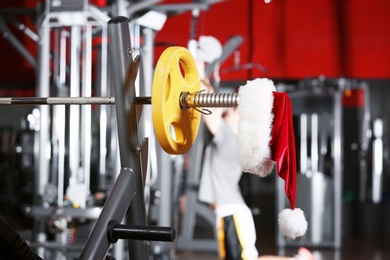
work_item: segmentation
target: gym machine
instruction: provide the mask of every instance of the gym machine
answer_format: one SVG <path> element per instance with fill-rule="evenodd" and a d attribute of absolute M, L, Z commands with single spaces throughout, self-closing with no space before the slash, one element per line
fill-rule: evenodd
<path fill-rule="evenodd" d="M 67 229 L 66 219 L 82 219 L 91 222 L 95 221 L 99 215 L 101 208 L 86 206 L 85 203 L 89 204 L 89 166 L 93 155 L 89 154 L 87 148 L 91 142 L 88 132 L 95 126 L 91 124 L 91 110 L 89 105 L 94 105 L 98 108 L 99 148 L 99 186 L 110 188 L 111 183 L 106 180 L 111 176 L 114 180 L 119 167 L 115 149 L 116 131 L 115 112 L 110 105 L 115 104 L 115 97 L 106 96 L 112 94 L 107 66 L 107 22 L 109 17 L 103 12 L 84 1 L 65 3 L 55 6 L 55 1 L 46 1 L 46 10 L 38 22 L 38 35 L 33 35 L 39 46 L 39 54 L 37 63 L 22 49 L 18 50 L 38 69 L 37 93 L 40 97 L 32 98 L 2 98 L 1 105 L 39 106 L 34 110 L 34 115 L 39 115 L 38 119 L 42 119 L 35 134 L 35 139 L 41 147 L 34 150 L 46 149 L 49 142 L 53 142 L 51 164 L 44 153 L 35 152 L 36 179 L 37 185 L 35 199 L 37 203 L 26 208 L 27 214 L 41 222 L 34 229 L 34 245 L 42 255 L 51 251 L 56 254 L 57 249 L 61 254 L 69 254 L 74 250 L 79 250 L 81 246 L 69 245 L 67 241 L 69 235 L 62 231 Z M 77 202 L 81 202 L 81 208 L 73 208 L 64 205 L 64 190 L 60 188 L 66 185 L 66 173 L 66 152 L 69 147 L 72 152 L 72 172 L 77 172 L 77 181 L 71 185 L 77 188 L 74 194 L 85 194 L 77 197 Z M 98 64 L 100 70 L 94 92 L 102 97 L 91 97 L 91 89 L 85 89 L 91 84 L 91 77 L 88 73 L 93 69 L 90 62 L 93 41 L 92 35 L 101 35 L 100 52 Z M 201 3 L 154 6 L 149 7 L 160 12 L 181 12 L 195 9 L 207 9 L 211 3 Z M 156 3 L 160 1 L 150 1 L 149 3 L 127 6 L 124 1 L 117 1 L 118 8 L 117 12 L 127 16 L 139 10 L 139 6 L 148 7 L 144 4 Z M 59 228 L 56 232 L 55 242 L 48 241 L 45 232 L 45 221 L 53 216 L 51 223 L 56 223 L 54 228 Z M 147 75 L 141 75 L 140 80 L 144 80 L 150 77 L 152 73 L 147 71 L 151 69 L 150 57 L 145 57 L 144 47 L 140 50 L 143 54 L 141 64 L 147 60 L 141 71 Z M 74 139 L 70 144 L 65 143 L 65 128 L 69 128 Z M 67 73 L 72 74 L 69 84 L 72 93 L 66 93 Z M 137 97 L 137 103 L 150 103 L 150 98 Z M 144 39 L 149 41 L 149 47 L 153 45 L 153 36 L 149 32 Z M 83 158 L 81 167 L 76 165 L 77 155 Z M 73 56 L 68 58 L 75 61 L 68 64 L 64 63 L 68 54 Z M 149 135 L 149 147 L 153 147 L 154 137 Z M 140 134 L 145 129 L 142 121 L 140 127 Z M 150 85 L 150 82 L 140 82 L 141 86 Z M 72 119 L 69 127 L 66 122 L 71 116 Z M 140 48 L 136 41 L 132 47 Z M 78 66 L 82 67 L 82 74 L 77 70 Z M 58 95 L 58 97 L 46 97 L 50 94 Z M 52 63 L 50 59 L 54 60 L 54 68 L 50 67 Z M 135 22 L 130 22 L 130 30 Z M 52 126 L 47 118 L 52 118 Z M 145 196 L 151 193 L 146 189 Z M 70 44 L 69 53 L 66 44 Z M 79 56 L 83 57 L 81 61 L 77 60 Z M 54 38 L 49 37 L 54 31 Z M 50 46 L 53 39 L 55 46 Z M 77 92 L 81 92 L 82 97 L 78 96 Z M 78 146 L 85 147 L 79 151 Z M 169 155 L 164 158 L 171 160 Z M 145 89 L 141 87 L 140 94 Z M 69 109 L 72 115 L 67 115 Z M 145 189 L 151 188 L 146 184 Z M 109 138 L 111 143 L 106 143 Z M 161 214 L 162 209 L 156 214 Z M 151 168 L 156 166 L 152 163 Z M 76 105 L 86 105 L 81 107 Z M 163 219 L 171 218 L 167 216 Z"/>
<path fill-rule="evenodd" d="M 130 35 L 128 26 L 129 20 L 124 17 L 117 17 L 108 21 L 108 33 L 110 40 L 110 49 L 112 80 L 115 96 L 115 104 L 117 120 L 121 170 L 93 229 L 80 255 L 80 259 L 105 259 L 111 245 L 119 239 L 128 239 L 129 259 L 148 259 L 150 241 L 174 241 L 176 234 L 175 229 L 168 227 L 153 227 L 147 225 L 143 192 L 145 180 L 145 158 L 147 154 L 147 138 L 139 144 L 138 135 L 138 122 L 141 111 L 139 105 L 152 103 L 152 110 L 153 122 L 158 140 L 163 149 L 170 154 L 182 154 L 188 152 L 195 140 L 200 122 L 200 107 L 230 107 L 238 105 L 238 95 L 200 94 L 200 82 L 197 72 L 196 65 L 191 55 L 184 47 L 170 47 L 160 56 L 154 75 L 152 97 L 136 97 L 135 90 L 135 79 L 137 75 L 139 64 L 139 58 L 133 59 L 131 54 Z M 78 104 L 75 98 L 59 100 L 48 98 L 31 98 L 29 103 L 27 98 L 1 98 L 0 105 L 56 105 L 60 104 L 87 105 L 87 101 L 81 97 Z M 104 98 L 99 100 L 89 99 L 96 104 L 114 104 L 114 98 Z M 124 216 L 128 225 L 120 224 Z"/>
<path fill-rule="evenodd" d="M 366 83 L 343 78 L 335 79 L 321 78 L 310 78 L 302 80 L 290 89 L 280 83 L 280 87 L 289 93 L 292 102 L 295 120 L 298 167 L 297 176 L 297 201 L 302 207 L 306 213 L 310 223 L 310 231 L 304 236 L 295 240 L 287 239 L 278 231 L 277 243 L 280 247 L 291 246 L 327 247 L 337 249 L 342 246 L 343 220 L 343 198 L 347 195 L 346 185 L 356 184 L 356 190 L 359 190 L 359 182 L 364 184 L 367 173 L 366 162 L 369 143 L 368 137 L 370 117 L 368 100 L 364 101 L 360 117 L 352 117 L 347 121 L 346 110 L 343 106 L 343 98 L 354 90 L 360 90 L 364 91 L 366 100 L 368 97 L 368 88 Z M 283 183 L 277 180 L 277 209 L 283 208 L 286 202 L 283 193 Z M 345 122 L 349 122 L 346 126 Z"/>

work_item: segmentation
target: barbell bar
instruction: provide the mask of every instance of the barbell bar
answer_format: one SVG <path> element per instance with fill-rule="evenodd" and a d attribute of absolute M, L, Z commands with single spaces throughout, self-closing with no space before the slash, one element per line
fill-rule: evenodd
<path fill-rule="evenodd" d="M 115 97 L 0 97 L 0 106 L 15 105 L 25 106 L 34 105 L 115 105 Z M 238 97 L 236 93 L 204 93 L 200 92 L 194 93 L 186 92 L 182 92 L 179 99 L 180 107 L 183 109 L 200 108 L 223 107 L 236 107 L 238 104 Z M 152 104 L 152 97 L 148 96 L 143 97 L 136 97 L 136 104 L 141 105 L 148 105 Z"/>
<path fill-rule="evenodd" d="M 115 97 L 6 97 L 4 98 L 0 98 L 0 105 L 19 105 L 23 106 L 34 105 L 91 105 L 95 104 L 100 105 L 108 105 L 115 104 Z"/>
<path fill-rule="evenodd" d="M 154 116 L 154 126 L 158 141 L 163 149 L 170 154 L 181 154 L 187 152 L 192 145 L 196 137 L 199 125 L 199 117 L 187 116 L 195 113 L 202 112 L 198 109 L 217 107 L 236 107 L 238 104 L 238 97 L 237 93 L 223 93 L 181 92 L 175 106 L 180 107 L 174 113 L 174 117 L 170 111 L 171 117 L 166 118 L 167 110 L 154 110 L 153 114 L 158 114 Z M 0 98 L 0 106 L 11 105 L 19 106 L 38 105 L 111 105 L 115 104 L 115 97 L 7 97 L 5 98 Z M 153 96 L 151 97 L 136 97 L 136 104 L 141 105 L 153 105 Z M 177 119 L 171 123 L 170 118 Z M 186 121 L 180 124 L 181 119 Z M 202 113 L 208 114 L 207 111 Z M 171 131 L 173 129 L 174 133 Z"/>

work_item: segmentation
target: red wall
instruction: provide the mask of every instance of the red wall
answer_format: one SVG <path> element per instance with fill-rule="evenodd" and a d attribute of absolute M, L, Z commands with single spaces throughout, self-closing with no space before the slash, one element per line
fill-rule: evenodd
<path fill-rule="evenodd" d="M 285 79 L 295 79 L 324 75 L 328 77 L 379 78 L 390 78 L 390 17 L 387 13 L 390 9 L 390 0 L 377 0 L 373 1 L 361 0 L 274 0 L 268 5 L 261 0 L 230 0 L 213 5 L 210 10 L 202 12 L 199 19 L 198 34 L 203 35 L 211 35 L 216 37 L 224 44 L 230 36 L 237 34 L 244 36 L 246 41 L 240 46 L 241 56 L 241 63 L 260 63 L 268 69 L 268 73 L 264 73 L 257 69 L 226 74 L 222 74 L 222 80 L 245 80 L 249 78 L 262 77 Z M 165 26 L 157 35 L 156 40 L 186 46 L 189 37 L 190 19 L 190 14 L 186 13 L 169 18 Z M 234 66 L 232 57 L 222 65 L 222 69 Z"/>
<path fill-rule="evenodd" d="M 390 1 L 386 0 L 274 0 L 268 5 L 262 0 L 227 0 L 211 6 L 209 10 L 201 12 L 198 23 L 198 35 L 211 35 L 220 40 L 223 44 L 233 35 L 240 35 L 245 38 L 244 42 L 240 47 L 241 64 L 256 63 L 263 65 L 269 70 L 267 74 L 258 69 L 235 71 L 221 74 L 221 79 L 225 81 L 245 80 L 257 77 L 267 77 L 277 79 L 297 79 L 322 75 L 329 77 L 336 77 L 390 79 L 390 17 L 388 13 L 390 9 Z M 29 63 L 22 58 L 4 38 L 0 38 L 0 82 L 19 81 L 34 81 L 35 74 L 34 70 Z M 186 46 L 190 36 L 191 16 L 190 12 L 170 16 L 162 30 L 156 34 L 156 43 L 170 43 L 176 45 Z M 35 7 L 38 0 L 0 0 L 0 8 L 11 7 Z M 36 50 L 35 43 L 25 36 L 18 34 L 24 44 L 35 54 Z M 222 70 L 234 67 L 232 55 L 222 66 Z M 166 46 L 156 45 L 156 58 Z M 163 3 L 173 3 L 192 2 L 187 1 L 170 0 Z"/>

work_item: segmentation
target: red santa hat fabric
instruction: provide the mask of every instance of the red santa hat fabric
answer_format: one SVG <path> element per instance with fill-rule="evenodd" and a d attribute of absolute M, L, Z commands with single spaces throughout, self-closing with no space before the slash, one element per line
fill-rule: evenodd
<path fill-rule="evenodd" d="M 257 79 L 252 81 L 248 81 L 246 85 L 239 88 L 239 103 L 238 110 L 240 118 L 238 126 L 238 153 L 241 166 L 245 172 L 249 172 L 263 177 L 269 174 L 273 169 L 275 162 L 277 174 L 285 181 L 285 189 L 286 195 L 290 201 L 291 209 L 284 209 L 279 215 L 278 222 L 283 234 L 294 239 L 305 234 L 307 229 L 307 224 L 302 210 L 295 208 L 296 188 L 296 157 L 294 133 L 292 117 L 292 108 L 289 96 L 285 93 L 276 92 L 273 82 L 268 79 Z"/>

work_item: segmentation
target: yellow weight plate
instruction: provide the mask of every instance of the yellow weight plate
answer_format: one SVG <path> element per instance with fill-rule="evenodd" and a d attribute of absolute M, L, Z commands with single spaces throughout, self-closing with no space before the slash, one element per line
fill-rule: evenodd
<path fill-rule="evenodd" d="M 187 92 L 194 93 L 200 91 L 200 81 L 197 68 L 196 63 L 191 54 L 186 48 L 180 47 L 169 47 L 161 55 L 155 68 L 152 90 L 152 115 L 155 132 L 161 147 L 169 154 L 182 154 L 188 151 L 191 147 L 196 138 L 200 123 L 200 112 L 194 109 L 181 109 L 179 101 L 181 92 Z"/>

